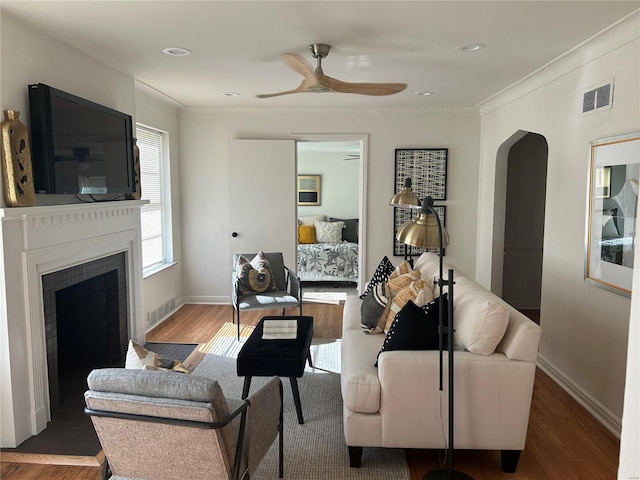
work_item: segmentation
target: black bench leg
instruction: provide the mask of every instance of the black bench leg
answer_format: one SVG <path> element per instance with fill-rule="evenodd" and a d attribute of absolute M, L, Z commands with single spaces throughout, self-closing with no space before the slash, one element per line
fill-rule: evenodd
<path fill-rule="evenodd" d="M 304 422 L 301 404 L 299 391 L 296 377 L 290 377 L 290 380 L 293 396 L 299 424 L 304 424 Z"/>
<path fill-rule="evenodd" d="M 242 395 L 241 399 L 246 399 L 248 396 L 252 377 L 250 376 L 246 376 L 244 380 Z"/>
<path fill-rule="evenodd" d="M 363 447 L 352 446 L 348 446 L 349 460 L 350 467 L 356 468 L 360 468 L 362 459 Z"/>
<path fill-rule="evenodd" d="M 521 450 L 501 450 L 501 464 L 503 472 L 508 473 L 515 473 L 518 463 L 521 452 Z"/>
<path fill-rule="evenodd" d="M 309 366 L 311 367 L 309 368 L 314 368 L 314 367 L 311 356 L 310 351 L 309 352 L 307 358 Z"/>

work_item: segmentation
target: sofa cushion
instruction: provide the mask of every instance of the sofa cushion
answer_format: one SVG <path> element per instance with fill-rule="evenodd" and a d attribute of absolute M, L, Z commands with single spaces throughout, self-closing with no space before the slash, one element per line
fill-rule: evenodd
<path fill-rule="evenodd" d="M 359 296 L 362 300 L 366 296 L 369 291 L 377 284 L 381 282 L 387 282 L 390 276 L 394 272 L 394 267 L 386 255 L 381 261 L 377 267 L 371 279 L 368 283 L 363 294 Z"/>
<path fill-rule="evenodd" d="M 509 311 L 507 305 L 487 292 L 478 284 L 470 280 L 461 278 L 459 282 L 455 277 L 456 287 L 454 294 L 454 344 L 476 354 L 489 355 L 493 353 L 500 342 L 507 328 L 509 321 Z"/>
<path fill-rule="evenodd" d="M 390 299 L 387 291 L 388 286 L 383 282 L 376 285 L 364 298 L 361 305 L 361 326 L 364 331 L 369 334 L 382 333 L 386 319 L 386 315 L 390 306 Z"/>
<path fill-rule="evenodd" d="M 410 283 L 395 294 L 391 302 L 384 329 L 385 332 L 389 331 L 390 327 L 394 320 L 396 314 L 405 306 L 408 301 L 413 301 L 417 306 L 422 306 L 433 300 L 433 294 L 431 290 L 421 278 Z M 405 276 L 404 274 L 396 279 L 397 280 Z M 419 276 L 419 272 L 415 272 L 418 276 Z"/>
<path fill-rule="evenodd" d="M 378 356 L 385 351 L 400 350 L 433 350 L 439 348 L 438 324 L 427 313 L 424 309 L 409 300 L 396 315 L 390 327 Z M 375 365 L 377 368 L 377 356 Z"/>
<path fill-rule="evenodd" d="M 378 375 L 378 371 L 374 366 L 374 362 L 384 339 L 383 335 L 367 335 L 358 330 L 343 331 L 342 349 L 341 388 L 344 406 L 350 411 L 362 413 L 374 413 L 379 411 L 381 390 Z"/>

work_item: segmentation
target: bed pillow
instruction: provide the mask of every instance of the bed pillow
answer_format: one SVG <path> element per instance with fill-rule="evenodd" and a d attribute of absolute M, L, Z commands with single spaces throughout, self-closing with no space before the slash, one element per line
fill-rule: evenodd
<path fill-rule="evenodd" d="M 394 270 L 394 266 L 390 261 L 386 255 L 381 261 L 377 267 L 371 279 L 366 286 L 364 293 L 359 298 L 364 299 L 371 289 L 372 289 L 379 283 L 383 282 L 387 282 L 391 274 Z"/>
<path fill-rule="evenodd" d="M 326 221 L 326 216 L 324 215 L 313 215 L 309 216 L 302 216 L 298 217 L 298 224 L 301 225 L 314 225 L 314 221 Z"/>
<path fill-rule="evenodd" d="M 316 236 L 315 227 L 312 225 L 298 225 L 298 244 L 313 244 L 317 243 Z"/>
<path fill-rule="evenodd" d="M 330 217 L 330 222 L 336 222 L 340 221 L 344 222 L 345 226 L 344 230 L 342 232 L 342 240 L 353 243 L 358 243 L 359 219 L 342 219 Z"/>
<path fill-rule="evenodd" d="M 316 232 L 316 239 L 318 243 L 342 243 L 342 231 L 344 228 L 344 222 L 328 222 L 314 221 L 314 225 Z"/>

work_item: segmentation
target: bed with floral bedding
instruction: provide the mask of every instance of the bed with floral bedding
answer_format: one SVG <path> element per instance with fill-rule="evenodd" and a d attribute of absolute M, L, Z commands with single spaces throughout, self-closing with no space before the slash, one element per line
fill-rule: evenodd
<path fill-rule="evenodd" d="M 301 281 L 335 281 L 358 282 L 358 243 L 346 242 L 338 243 L 330 243 L 298 244 L 298 269 L 297 274 Z"/>
<path fill-rule="evenodd" d="M 298 246 L 297 275 L 303 281 L 358 282 L 358 219 L 341 219 L 329 217 L 329 221 L 325 221 L 327 217 L 323 215 L 305 217 L 299 217 L 298 226 Z"/>

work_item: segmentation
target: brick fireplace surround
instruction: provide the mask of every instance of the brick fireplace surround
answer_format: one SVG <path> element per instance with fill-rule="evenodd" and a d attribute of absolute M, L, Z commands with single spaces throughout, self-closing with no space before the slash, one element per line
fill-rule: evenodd
<path fill-rule="evenodd" d="M 3 254 L 0 275 L 0 447 L 15 447 L 31 436 L 43 431 L 51 417 L 50 413 L 42 281 L 44 275 L 122 252 L 125 253 L 129 336 L 139 342 L 144 342 L 144 325 L 141 300 L 142 278 L 140 208 L 147 202 L 130 200 L 126 201 L 0 209 L 0 250 Z"/>

